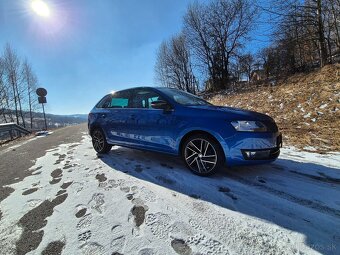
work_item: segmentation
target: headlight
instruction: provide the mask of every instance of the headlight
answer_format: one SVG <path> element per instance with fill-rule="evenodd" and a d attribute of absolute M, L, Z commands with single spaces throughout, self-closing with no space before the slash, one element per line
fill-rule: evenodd
<path fill-rule="evenodd" d="M 234 126 L 234 127 L 236 131 L 247 132 L 266 132 L 267 130 L 266 126 L 262 123 L 258 121 L 234 121 L 230 123 Z"/>

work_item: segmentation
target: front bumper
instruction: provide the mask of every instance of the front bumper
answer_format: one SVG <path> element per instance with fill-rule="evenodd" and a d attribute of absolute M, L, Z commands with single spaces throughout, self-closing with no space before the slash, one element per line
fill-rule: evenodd
<path fill-rule="evenodd" d="M 279 134 L 276 139 L 276 146 L 275 148 L 257 149 L 241 149 L 242 154 L 245 160 L 272 160 L 278 158 L 278 157 L 280 153 L 280 149 L 282 146 L 282 134 Z"/>
<path fill-rule="evenodd" d="M 226 151 L 226 161 L 227 165 L 240 165 L 255 164 L 268 163 L 273 161 L 277 159 L 280 153 L 280 149 L 282 146 L 282 134 L 278 132 L 272 133 L 242 133 L 240 132 L 231 139 L 225 139 L 226 144 L 229 145 Z"/>

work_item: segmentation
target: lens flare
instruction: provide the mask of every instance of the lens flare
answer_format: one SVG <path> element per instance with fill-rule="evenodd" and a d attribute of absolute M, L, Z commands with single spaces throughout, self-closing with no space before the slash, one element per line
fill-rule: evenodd
<path fill-rule="evenodd" d="M 40 0 L 34 0 L 31 2 L 31 6 L 34 12 L 38 15 L 44 17 L 49 17 L 50 15 L 50 11 L 49 7 L 44 1 Z"/>

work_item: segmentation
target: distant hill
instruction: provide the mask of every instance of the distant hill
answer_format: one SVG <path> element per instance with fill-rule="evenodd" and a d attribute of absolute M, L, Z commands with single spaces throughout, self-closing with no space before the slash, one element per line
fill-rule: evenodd
<path fill-rule="evenodd" d="M 87 122 L 87 114 L 82 114 L 62 115 L 50 114 L 46 114 L 46 117 L 48 128 L 56 128 L 60 127 L 80 124 L 86 122 Z M 44 128 L 44 120 L 43 113 L 39 112 L 34 112 L 33 115 L 33 130 L 39 130 Z M 29 112 L 24 112 L 25 120 L 27 129 L 28 128 L 30 128 L 30 123 Z M 6 116 L 7 114 L 7 121 L 11 121 L 10 119 L 10 115 L 12 112 L 13 119 L 15 115 L 14 111 L 8 110 Z M 4 123 L 3 119 L 0 119 L 0 123 Z M 22 123 L 19 124 L 22 125 Z"/>
<path fill-rule="evenodd" d="M 83 119 L 87 121 L 88 115 L 89 114 L 73 114 L 71 115 L 62 115 L 60 116 L 70 117 L 74 118 Z"/>

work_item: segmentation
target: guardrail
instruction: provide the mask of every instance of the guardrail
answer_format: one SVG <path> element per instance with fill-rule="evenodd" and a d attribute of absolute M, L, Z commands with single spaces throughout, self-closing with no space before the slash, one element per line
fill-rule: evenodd
<path fill-rule="evenodd" d="M 10 140 L 12 140 L 17 137 L 21 137 L 22 135 L 26 135 L 31 133 L 30 131 L 23 127 L 15 123 L 3 123 L 5 124 L 0 124 L 0 140 L 12 139 Z"/>

